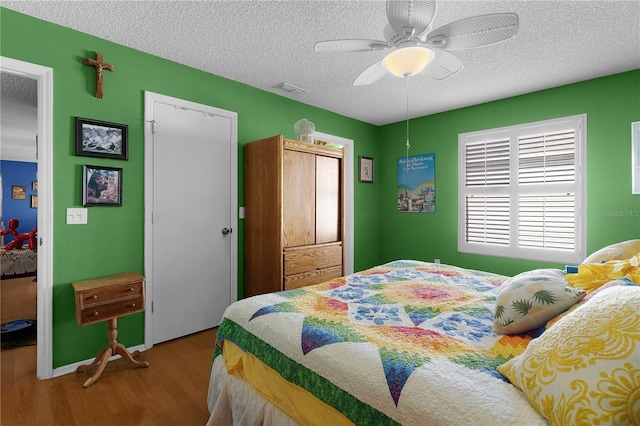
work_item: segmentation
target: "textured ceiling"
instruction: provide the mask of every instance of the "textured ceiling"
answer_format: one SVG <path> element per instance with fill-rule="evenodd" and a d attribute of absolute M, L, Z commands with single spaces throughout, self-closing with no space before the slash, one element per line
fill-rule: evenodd
<path fill-rule="evenodd" d="M 362 71 L 383 57 L 388 51 L 348 53 L 316 53 L 313 46 L 317 41 L 340 38 L 366 38 L 381 39 L 386 20 L 384 1 L 53 1 L 3 1 L 2 6 L 109 40 L 252 86 L 376 125 L 400 121 L 407 117 L 406 83 L 404 79 L 390 76 L 369 86 L 353 87 L 352 82 Z M 436 27 L 471 16 L 501 12 L 513 12 L 519 15 L 520 29 L 516 38 L 489 47 L 452 52 L 465 64 L 463 71 L 444 81 L 436 81 L 420 75 L 409 79 L 409 110 L 412 118 L 640 68 L 640 1 L 531 1 L 527 0 L 475 1 L 440 0 L 434 23 Z M 283 82 L 305 89 L 306 93 L 288 93 L 272 87 Z M 125 64 L 115 64 L 116 70 Z"/>
<path fill-rule="evenodd" d="M 37 108 L 37 81 L 17 75 L 1 72 L 0 77 L 0 159 L 16 161 L 36 161 Z"/>

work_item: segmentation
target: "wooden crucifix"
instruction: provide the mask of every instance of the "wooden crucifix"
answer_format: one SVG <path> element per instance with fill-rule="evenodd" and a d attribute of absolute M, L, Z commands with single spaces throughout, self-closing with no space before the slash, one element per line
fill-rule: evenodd
<path fill-rule="evenodd" d="M 96 52 L 96 59 L 83 58 L 83 64 L 96 67 L 96 98 L 103 98 L 103 70 L 112 71 L 113 73 L 114 69 L 113 65 L 104 63 L 103 60 L 103 54 Z"/>

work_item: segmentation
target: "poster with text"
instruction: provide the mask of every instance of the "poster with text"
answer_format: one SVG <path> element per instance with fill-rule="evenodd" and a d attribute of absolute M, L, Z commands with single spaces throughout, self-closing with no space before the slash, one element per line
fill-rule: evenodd
<path fill-rule="evenodd" d="M 399 212 L 432 213 L 436 211 L 435 163 L 435 153 L 425 154 L 398 158 L 397 167 L 398 180 L 397 191 L 397 208 Z"/>

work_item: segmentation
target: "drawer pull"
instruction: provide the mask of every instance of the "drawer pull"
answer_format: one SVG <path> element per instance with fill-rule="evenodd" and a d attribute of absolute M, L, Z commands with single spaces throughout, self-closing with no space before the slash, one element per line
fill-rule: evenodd
<path fill-rule="evenodd" d="M 98 299 L 98 296 L 97 295 L 93 295 L 93 299 Z"/>
<path fill-rule="evenodd" d="M 96 310 L 93 314 L 94 316 L 98 316 L 99 314 L 98 310 L 97 312 Z"/>
<path fill-rule="evenodd" d="M 128 290 L 132 292 L 135 291 L 135 288 L 133 287 Z"/>
<path fill-rule="evenodd" d="M 136 305 L 137 304 L 133 303 L 129 306 L 132 307 L 136 307 Z"/>

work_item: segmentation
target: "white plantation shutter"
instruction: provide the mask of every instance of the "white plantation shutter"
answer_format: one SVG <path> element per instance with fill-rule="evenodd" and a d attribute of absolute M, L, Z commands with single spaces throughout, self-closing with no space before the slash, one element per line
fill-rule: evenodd
<path fill-rule="evenodd" d="M 465 173 L 465 181 L 467 186 L 480 186 L 505 185 L 509 183 L 510 174 L 509 165 L 509 139 L 496 141 L 468 144 L 465 148 L 465 160 L 466 164 Z"/>
<path fill-rule="evenodd" d="M 575 194 L 539 194 L 537 195 L 523 195 L 519 197 L 518 213 L 518 247 L 524 247 L 546 249 L 556 249 L 573 251 L 575 247 Z"/>
<path fill-rule="evenodd" d="M 501 245 L 508 246 L 510 239 L 510 230 L 509 226 L 510 210 L 509 197 L 501 196 L 468 196 L 466 199 L 466 240 L 470 242 Z"/>
<path fill-rule="evenodd" d="M 572 117 L 459 135 L 459 231 L 458 246 L 460 252 L 566 263 L 579 263 L 584 256 L 585 243 L 584 232 L 585 179 L 586 115 Z"/>

